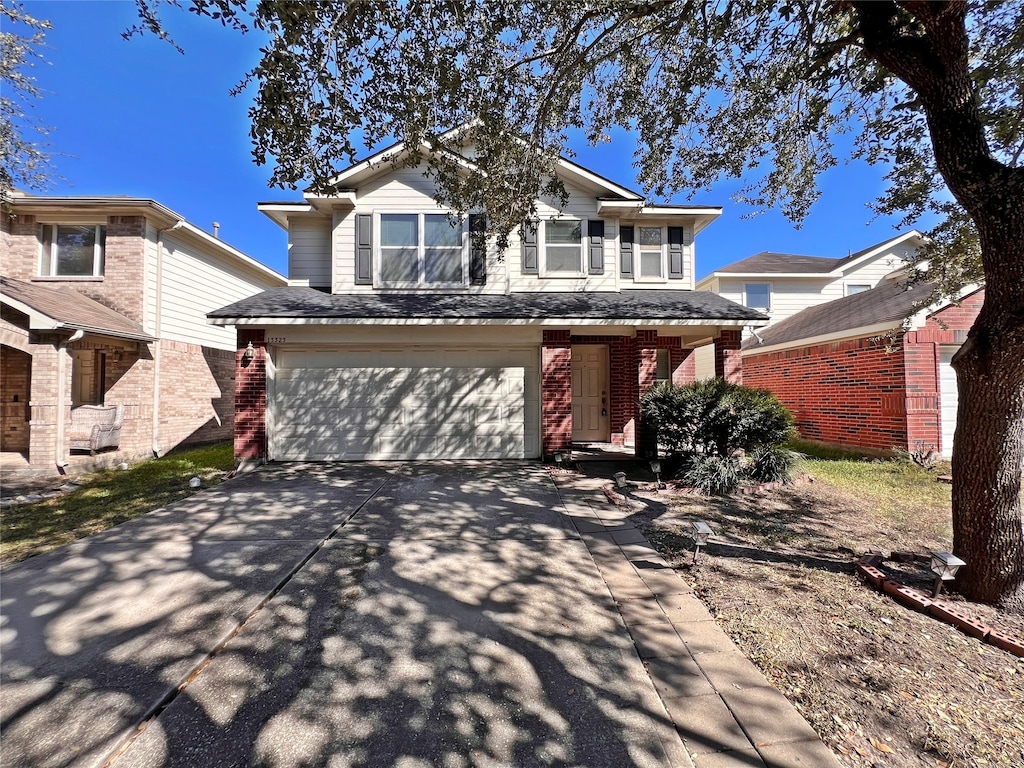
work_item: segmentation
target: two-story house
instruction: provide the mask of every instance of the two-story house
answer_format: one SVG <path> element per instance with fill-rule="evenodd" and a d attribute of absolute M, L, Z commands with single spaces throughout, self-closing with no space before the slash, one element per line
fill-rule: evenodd
<path fill-rule="evenodd" d="M 210 313 L 211 322 L 238 328 L 236 455 L 248 459 L 316 459 L 538 458 L 580 443 L 636 446 L 643 443 L 638 423 L 638 395 L 659 380 L 692 381 L 694 348 L 717 341 L 717 371 L 737 379 L 742 327 L 763 324 L 765 316 L 712 293 L 694 290 L 694 239 L 722 212 L 718 207 L 649 205 L 640 195 L 563 159 L 556 170 L 570 198 L 563 208 L 541 199 L 537 219 L 526 223 L 503 252 L 486 233 L 486 212 L 473 213 L 453 227 L 422 167 L 398 166 L 387 158 L 403 158 L 408 149 L 397 145 L 343 171 L 333 180 L 334 192 L 293 202 L 260 204 L 261 210 L 288 231 L 289 283 Z"/>
<path fill-rule="evenodd" d="M 742 353 L 745 384 L 770 389 L 793 412 L 802 437 L 843 447 L 885 451 L 898 447 L 910 450 L 934 450 L 948 456 L 952 451 L 958 401 L 956 377 L 950 361 L 976 319 L 985 294 L 975 286 L 963 291 L 959 305 L 919 306 L 931 289 L 923 284 L 908 290 L 902 283 L 908 261 L 923 243 L 920 232 L 910 231 L 840 259 L 761 253 L 722 268 L 702 279 L 697 284 L 767 313 L 772 321 L 769 326 L 745 334 Z M 710 367 L 698 358 L 698 374 Z"/>
<path fill-rule="evenodd" d="M 30 468 L 65 468 L 72 460 L 69 435 L 80 405 L 120 406 L 121 428 L 116 454 L 106 456 L 106 463 L 159 455 L 180 444 L 229 439 L 233 433 L 235 332 L 231 329 L 208 325 L 205 314 L 221 305 L 285 283 L 286 279 L 153 200 L 124 197 L 52 197 L 15 194 L 5 201 L 0 220 L 0 306 L 0 379 L 2 452 L 20 455 Z"/>

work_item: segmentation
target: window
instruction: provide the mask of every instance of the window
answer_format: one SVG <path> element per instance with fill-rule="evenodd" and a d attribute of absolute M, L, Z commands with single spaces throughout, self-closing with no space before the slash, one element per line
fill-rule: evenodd
<path fill-rule="evenodd" d="M 71 226 L 70 225 L 42 225 L 40 264 L 40 275 L 46 277 L 98 277 L 104 274 L 104 258 L 106 227 L 101 225 Z"/>
<path fill-rule="evenodd" d="M 770 293 L 771 295 L 771 286 L 767 283 L 747 283 L 745 286 L 745 295 L 744 304 L 748 307 L 759 311 L 768 312 L 771 308 Z"/>
<path fill-rule="evenodd" d="M 639 227 L 639 278 L 663 278 L 663 231 L 661 227 Z"/>
<path fill-rule="evenodd" d="M 544 265 L 546 274 L 563 274 L 580 275 L 583 271 L 583 253 L 582 222 L 578 220 L 548 220 L 543 223 L 544 233 Z"/>
<path fill-rule="evenodd" d="M 656 350 L 657 355 L 656 362 L 656 382 L 660 383 L 665 382 L 669 382 L 671 378 L 671 350 L 666 348 L 660 348 Z"/>
<path fill-rule="evenodd" d="M 845 295 L 848 296 L 858 293 L 866 291 L 870 289 L 870 285 L 864 284 L 847 284 L 846 286 Z"/>
<path fill-rule="evenodd" d="M 380 214 L 379 261 L 379 281 L 385 285 L 412 287 L 422 285 L 440 286 L 463 285 L 465 281 L 465 223 L 453 225 L 446 214 L 419 214 Z"/>

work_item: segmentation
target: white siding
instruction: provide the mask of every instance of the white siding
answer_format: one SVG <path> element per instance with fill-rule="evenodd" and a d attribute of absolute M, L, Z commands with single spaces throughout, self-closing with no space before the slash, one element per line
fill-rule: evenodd
<path fill-rule="evenodd" d="M 335 213 L 331 240 L 334 254 L 333 293 L 366 293 L 381 290 L 369 285 L 356 285 L 354 280 L 355 268 L 355 214 L 382 212 L 425 212 L 441 210 L 433 198 L 436 185 L 423 175 L 422 167 L 396 169 L 373 180 L 359 190 L 357 208 L 349 211 L 339 211 Z M 474 293 L 505 293 L 505 267 L 493 246 L 488 249 L 487 282 L 485 286 L 467 286 L 464 291 Z"/>
<path fill-rule="evenodd" d="M 641 221 L 637 220 L 619 223 L 638 228 L 642 226 L 683 226 L 683 279 L 668 279 L 667 229 L 664 234 L 666 238 L 663 257 L 664 278 L 659 280 L 632 278 L 620 278 L 621 289 L 648 289 L 665 290 L 680 289 L 693 290 L 695 283 L 695 259 L 693 225 L 681 225 L 677 222 L 650 219 Z M 614 267 L 617 271 L 620 269 L 619 254 L 620 243 L 617 237 L 615 242 L 610 244 L 614 251 L 615 260 Z M 634 276 L 639 274 L 638 267 L 639 251 L 638 246 L 634 244 Z"/>
<path fill-rule="evenodd" d="M 289 220 L 288 241 L 288 278 L 293 279 L 308 279 L 311 286 L 329 288 L 331 284 L 331 258 L 332 222 L 329 218 L 292 216 Z"/>
<path fill-rule="evenodd" d="M 172 237 L 166 232 L 163 239 L 163 283 L 160 299 L 161 316 L 160 321 L 161 338 L 229 350 L 235 349 L 235 331 L 233 327 L 213 326 L 206 323 L 206 313 L 257 293 L 271 285 L 266 279 L 257 277 L 252 273 L 205 254 L 197 247 Z"/>
<path fill-rule="evenodd" d="M 699 380 L 715 378 L 715 344 L 709 344 L 704 346 L 699 347 L 694 350 L 695 362 L 695 379 Z"/>
<path fill-rule="evenodd" d="M 913 249 L 903 246 L 897 246 L 882 253 L 844 273 L 840 283 L 866 284 L 876 287 L 887 275 L 905 265 L 913 253 Z"/>
<path fill-rule="evenodd" d="M 604 273 L 600 275 L 586 275 L 567 277 L 548 277 L 541 275 L 523 274 L 521 270 L 522 260 L 522 250 L 518 233 L 514 233 L 506 257 L 508 265 L 511 292 L 557 292 L 612 291 L 618 290 L 618 223 L 612 219 L 605 219 Z M 538 218 L 545 219 L 558 217 L 575 218 L 585 221 L 598 218 L 598 204 L 594 195 L 566 183 L 568 202 L 564 209 L 559 210 L 553 201 L 538 201 Z M 587 255 L 584 248 L 583 264 L 585 271 L 587 266 Z"/>
<path fill-rule="evenodd" d="M 741 279 L 721 279 L 718 294 L 739 304 L 745 305 L 745 283 L 769 283 L 771 287 L 771 309 L 768 314 L 772 323 L 776 323 L 793 315 L 808 307 L 824 303 L 843 296 L 843 284 L 837 280 L 829 283 L 812 279 L 772 279 L 768 276 L 764 279 L 747 278 Z"/>

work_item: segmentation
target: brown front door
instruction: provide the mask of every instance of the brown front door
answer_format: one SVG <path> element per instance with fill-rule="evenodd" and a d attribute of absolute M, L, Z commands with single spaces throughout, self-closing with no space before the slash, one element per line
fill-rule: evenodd
<path fill-rule="evenodd" d="M 572 438 L 573 442 L 606 442 L 610 439 L 608 407 L 609 367 L 608 347 L 603 345 L 573 345 L 571 358 L 572 414 L 573 423 Z"/>

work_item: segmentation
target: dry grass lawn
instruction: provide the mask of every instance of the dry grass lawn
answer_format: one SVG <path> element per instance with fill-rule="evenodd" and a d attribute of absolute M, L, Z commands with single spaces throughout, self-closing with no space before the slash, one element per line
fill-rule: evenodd
<path fill-rule="evenodd" d="M 815 479 L 758 496 L 706 499 L 678 491 L 656 491 L 649 482 L 630 498 L 634 522 L 682 572 L 737 644 L 796 706 L 846 766 L 896 768 L 998 766 L 1024 766 L 1024 660 L 966 636 L 950 626 L 907 609 L 857 580 L 853 559 L 868 548 L 924 552 L 951 547 L 950 486 L 935 482 L 935 475 L 910 464 L 849 459 L 807 460 L 801 468 Z M 964 601 L 962 607 L 1006 631 L 1024 637 L 1024 619 Z M 692 566 L 691 520 L 708 520 L 717 533 L 696 568 Z M 907 573 L 908 580 L 928 575 Z"/>

